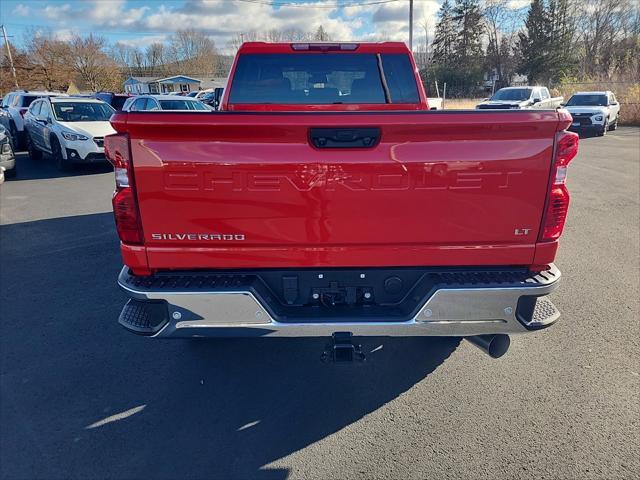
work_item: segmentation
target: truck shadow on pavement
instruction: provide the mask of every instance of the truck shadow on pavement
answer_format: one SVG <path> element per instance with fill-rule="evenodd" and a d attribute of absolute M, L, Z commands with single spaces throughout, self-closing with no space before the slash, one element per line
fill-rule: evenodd
<path fill-rule="evenodd" d="M 27 152 L 16 152 L 17 172 L 17 176 L 7 181 L 15 182 L 25 180 L 48 179 L 66 177 L 106 173 L 113 170 L 112 166 L 107 162 L 82 165 L 77 165 L 69 171 L 64 172 L 57 169 L 52 159 L 45 155 L 40 160 L 32 160 Z"/>
<path fill-rule="evenodd" d="M 444 338 L 362 339 L 368 358 L 364 363 L 345 366 L 321 364 L 319 357 L 328 339 L 237 339 L 188 341 L 152 340 L 132 335 L 117 325 L 117 317 L 125 298 L 114 283 L 121 264 L 111 213 L 43 220 L 0 227 L 2 267 L 0 271 L 1 355 L 1 401 L 0 472 L 3 478 L 232 478 L 285 479 L 292 471 L 268 465 L 351 425 L 348 435 L 358 436 L 358 419 L 385 406 L 428 376 L 454 352 L 460 340 Z M 317 462 L 333 462 L 328 453 Z"/>

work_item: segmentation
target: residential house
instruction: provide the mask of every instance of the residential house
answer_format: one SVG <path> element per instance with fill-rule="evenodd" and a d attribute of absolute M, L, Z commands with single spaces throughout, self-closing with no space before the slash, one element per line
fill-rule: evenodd
<path fill-rule="evenodd" d="M 127 79 L 124 83 L 124 88 L 126 93 L 137 94 L 159 94 L 175 92 L 180 92 L 187 93 L 193 91 L 217 88 L 226 86 L 226 77 L 220 77 L 208 76 L 200 78 L 195 78 L 184 75 L 178 75 L 164 78 L 160 77 L 132 76 Z"/>
<path fill-rule="evenodd" d="M 125 92 L 133 94 L 162 94 L 176 92 L 188 93 L 188 92 L 200 89 L 201 80 L 183 75 L 177 75 L 169 77 L 129 77 L 124 83 Z"/>

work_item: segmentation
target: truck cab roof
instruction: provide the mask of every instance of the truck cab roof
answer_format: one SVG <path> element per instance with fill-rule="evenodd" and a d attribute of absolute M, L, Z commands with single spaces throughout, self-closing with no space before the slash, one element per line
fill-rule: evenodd
<path fill-rule="evenodd" d="M 238 54 L 257 53 L 305 53 L 303 52 L 316 53 L 328 52 L 337 53 L 409 53 L 409 50 L 405 43 L 401 42 L 281 42 L 277 43 L 257 42 L 245 42 L 239 49 Z"/>
<path fill-rule="evenodd" d="M 427 110 L 427 99 L 414 61 L 407 46 L 401 42 L 313 42 L 279 43 L 249 42 L 242 45 L 234 61 L 220 110 L 251 111 L 294 111 Z"/>

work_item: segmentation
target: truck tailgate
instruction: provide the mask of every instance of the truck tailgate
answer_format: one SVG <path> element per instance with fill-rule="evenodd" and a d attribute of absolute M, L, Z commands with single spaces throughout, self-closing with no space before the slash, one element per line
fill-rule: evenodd
<path fill-rule="evenodd" d="M 309 266 L 524 265 L 532 263 L 547 191 L 555 136 L 559 123 L 556 111 L 441 111 L 437 112 L 243 113 L 132 113 L 115 117 L 114 127 L 129 134 L 136 186 L 148 261 L 151 268 L 221 268 Z M 380 138 L 369 147 L 343 148 L 316 148 L 309 133 L 316 128 L 335 128 L 345 134 L 379 128 Z"/>

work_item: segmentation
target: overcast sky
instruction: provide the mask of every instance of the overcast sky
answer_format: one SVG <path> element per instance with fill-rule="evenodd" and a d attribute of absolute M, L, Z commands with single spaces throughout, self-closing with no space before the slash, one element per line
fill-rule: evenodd
<path fill-rule="evenodd" d="M 0 0 L 0 23 L 5 24 L 13 42 L 22 44 L 27 31 L 47 30 L 63 40 L 73 33 L 87 34 L 91 32 L 105 36 L 110 40 L 143 47 L 157 41 L 163 41 L 178 28 L 196 28 L 209 34 L 223 52 L 230 38 L 241 32 L 295 28 L 312 31 L 322 25 L 334 40 L 370 40 L 387 39 L 408 41 L 408 0 L 48 0 Z M 414 33 L 419 40 L 425 38 L 421 24 L 426 20 L 432 35 L 441 0 L 415 0 Z M 528 5 L 529 0 L 511 0 L 512 7 L 518 8 Z"/>

